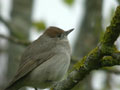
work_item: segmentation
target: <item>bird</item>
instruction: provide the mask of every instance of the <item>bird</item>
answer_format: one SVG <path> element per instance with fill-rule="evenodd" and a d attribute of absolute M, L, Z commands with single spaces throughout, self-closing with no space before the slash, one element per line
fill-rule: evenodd
<path fill-rule="evenodd" d="M 71 49 L 68 38 L 67 39 L 68 34 L 72 32 L 75 29 L 71 29 L 66 31 L 57 27 L 53 26 L 51 26 L 47 28 L 41 36 L 30 44 L 26 49 L 21 57 L 21 61 L 18 70 L 12 80 L 9 84 L 4 90 L 18 90 L 23 87 L 30 86 L 28 87 L 33 87 L 42 89 L 51 87 L 53 84 L 62 80 L 67 72 L 70 64 L 71 54 Z"/>

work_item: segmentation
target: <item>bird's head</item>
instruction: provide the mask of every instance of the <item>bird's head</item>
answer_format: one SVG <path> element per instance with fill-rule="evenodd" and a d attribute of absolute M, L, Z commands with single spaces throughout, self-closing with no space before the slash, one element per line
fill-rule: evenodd
<path fill-rule="evenodd" d="M 47 29 L 46 30 L 44 33 L 44 35 L 46 35 L 51 38 L 63 39 L 67 37 L 69 33 L 73 31 L 75 29 L 71 29 L 67 31 L 65 31 L 57 27 L 50 27 Z"/>

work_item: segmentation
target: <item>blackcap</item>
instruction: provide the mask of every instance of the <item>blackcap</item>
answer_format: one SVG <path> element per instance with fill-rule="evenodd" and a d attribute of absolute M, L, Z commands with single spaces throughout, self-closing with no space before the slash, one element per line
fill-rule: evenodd
<path fill-rule="evenodd" d="M 25 51 L 22 56 L 20 65 L 18 70 L 15 76 L 12 81 L 6 89 L 3 90 L 17 90 L 22 87 L 27 86 L 33 87 L 40 88 L 42 89 L 47 88 L 54 84 L 54 83 L 59 81 L 63 79 L 64 75 L 66 74 L 70 64 L 70 60 L 71 50 L 67 37 L 68 34 L 74 30 L 72 29 L 65 31 L 59 28 L 55 27 L 49 27 L 40 37 L 29 45 Z"/>

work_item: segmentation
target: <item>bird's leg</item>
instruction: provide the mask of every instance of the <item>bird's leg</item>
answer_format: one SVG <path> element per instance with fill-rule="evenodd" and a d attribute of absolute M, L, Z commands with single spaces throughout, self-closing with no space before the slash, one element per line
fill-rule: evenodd
<path fill-rule="evenodd" d="M 33 89 L 37 90 L 39 89 L 35 88 Z"/>

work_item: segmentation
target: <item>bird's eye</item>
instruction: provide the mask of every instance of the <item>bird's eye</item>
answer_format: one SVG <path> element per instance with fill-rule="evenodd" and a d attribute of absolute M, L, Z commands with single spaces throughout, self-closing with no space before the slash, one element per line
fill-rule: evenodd
<path fill-rule="evenodd" d="M 60 38 L 61 38 L 61 34 L 60 34 L 58 35 L 56 36 Z"/>

